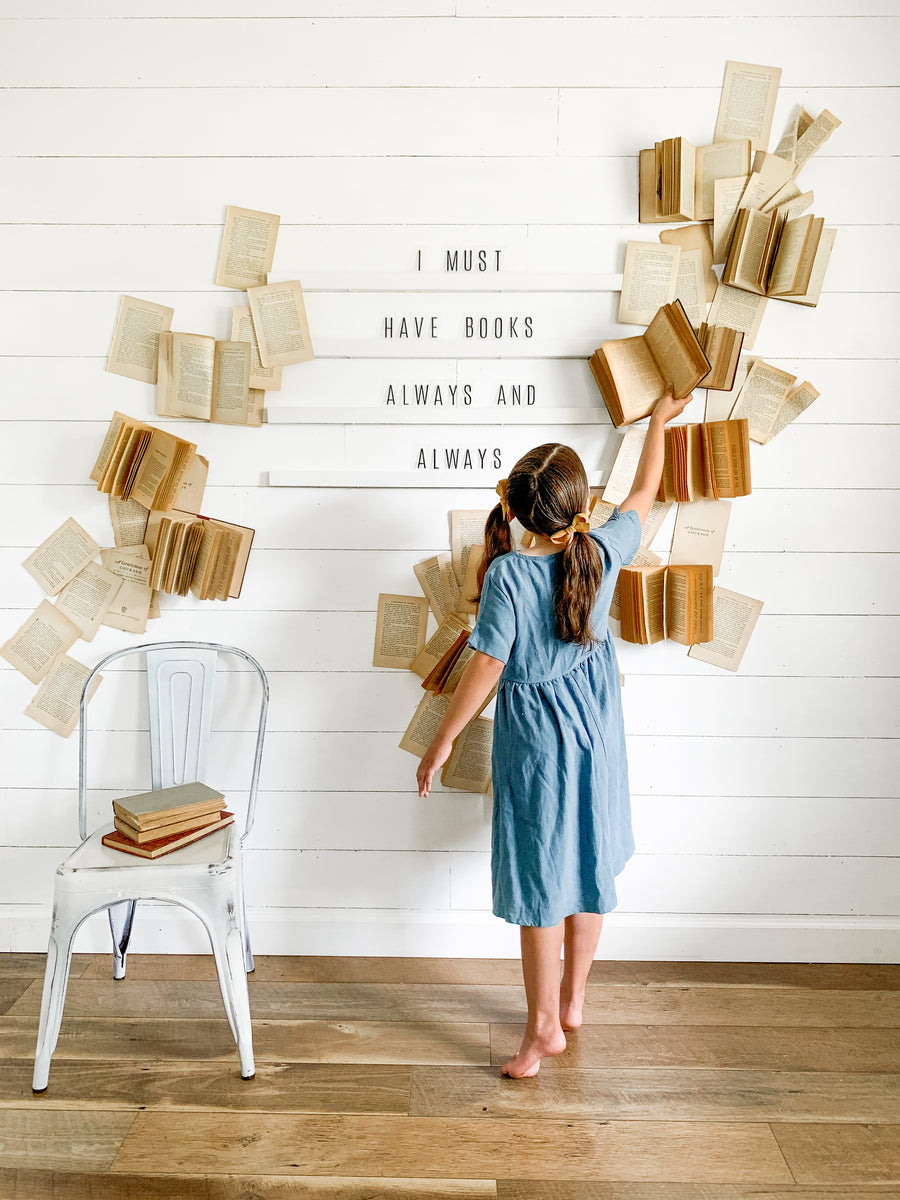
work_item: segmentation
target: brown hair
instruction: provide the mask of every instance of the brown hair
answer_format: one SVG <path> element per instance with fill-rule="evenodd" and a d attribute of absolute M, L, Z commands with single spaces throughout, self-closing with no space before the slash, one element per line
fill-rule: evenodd
<path fill-rule="evenodd" d="M 558 443 L 546 443 L 528 452 L 513 467 L 508 478 L 506 493 L 507 508 L 528 531 L 549 536 L 569 527 L 578 513 L 583 511 L 589 491 L 587 476 L 581 460 L 572 448 Z M 559 556 L 554 597 L 557 636 L 564 642 L 586 645 L 596 639 L 590 624 L 594 602 L 602 580 L 602 558 L 595 540 L 586 533 L 575 532 L 569 538 Z M 485 528 L 485 553 L 478 572 L 479 597 L 487 568 L 495 558 L 513 550 L 511 531 L 501 502 L 489 513 Z"/>

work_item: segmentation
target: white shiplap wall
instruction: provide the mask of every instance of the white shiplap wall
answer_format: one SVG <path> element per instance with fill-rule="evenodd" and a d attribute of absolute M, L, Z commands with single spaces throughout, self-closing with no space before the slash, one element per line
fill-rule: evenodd
<path fill-rule="evenodd" d="M 476 407 L 419 423 L 407 410 L 381 423 L 272 425 L 255 432 L 177 423 L 212 461 L 205 510 L 258 528 L 243 596 L 225 607 L 171 599 L 152 637 L 206 637 L 246 646 L 271 673 L 273 704 L 259 815 L 248 854 L 248 896 L 257 949 L 272 952 L 514 954 L 516 931 L 489 916 L 489 809 L 483 798 L 438 790 L 425 802 L 413 795 L 414 760 L 395 747 L 420 694 L 414 676 L 370 668 L 376 593 L 415 591 L 412 563 L 446 547 L 449 508 L 489 506 L 492 494 L 454 486 L 416 490 L 276 489 L 265 486 L 267 470 L 413 468 L 418 446 L 501 446 L 505 469 L 530 444 L 562 436 L 595 468 L 609 467 L 616 437 L 608 423 L 554 427 L 551 407 L 598 406 L 584 359 L 603 338 L 635 332 L 614 325 L 615 296 L 575 290 L 570 277 L 618 272 L 625 239 L 656 234 L 636 225 L 635 152 L 664 135 L 709 141 L 726 58 L 783 65 L 775 138 L 795 103 L 834 110 L 845 122 L 802 178 L 817 191 L 815 211 L 840 230 L 824 296 L 816 311 L 771 303 L 755 351 L 819 386 L 822 399 L 769 447 L 753 447 L 753 496 L 735 503 L 720 581 L 767 604 L 737 676 L 689 660 L 680 646 L 621 647 L 638 853 L 619 879 L 619 909 L 607 919 L 600 954 L 628 958 L 887 960 L 898 950 L 898 624 L 896 292 L 898 163 L 897 3 L 868 0 L 859 16 L 847 0 L 752 0 L 737 18 L 723 0 L 692 0 L 677 17 L 662 0 L 641 0 L 629 10 L 591 0 L 262 0 L 250 18 L 236 0 L 5 0 L 0 9 L 2 198 L 0 202 L 2 447 L 0 550 L 3 641 L 41 597 L 18 563 L 70 513 L 108 544 L 105 502 L 85 480 L 112 408 L 153 419 L 153 390 L 102 371 L 119 295 L 127 291 L 175 306 L 175 328 L 226 334 L 230 294 L 210 286 L 226 202 L 283 214 L 274 277 L 305 279 L 317 361 L 288 370 L 273 405 L 378 409 L 389 382 L 471 382 Z M 11 669 L 0 670 L 0 948 L 43 948 L 53 869 L 75 837 L 75 749 L 20 715 L 33 688 Z M 91 712 L 110 753 L 98 755 L 98 809 L 115 791 L 146 786 L 136 681 L 126 678 L 102 687 Z M 447 247 L 503 249 L 503 272 L 452 295 L 399 293 L 420 249 L 429 272 Z M 532 342 L 474 347 L 453 333 L 466 313 L 534 314 Z M 150 907 L 137 926 L 134 949 L 204 949 L 191 921 Z M 541 399 L 528 424 L 493 430 L 487 399 L 499 383 L 533 381 Z M 445 336 L 434 346 L 386 346 L 378 334 L 385 314 L 441 313 Z M 223 714 L 222 773 L 248 740 L 240 704 Z M 72 652 L 91 664 L 128 637 L 107 629 Z M 104 949 L 105 929 L 95 921 L 79 944 Z"/>

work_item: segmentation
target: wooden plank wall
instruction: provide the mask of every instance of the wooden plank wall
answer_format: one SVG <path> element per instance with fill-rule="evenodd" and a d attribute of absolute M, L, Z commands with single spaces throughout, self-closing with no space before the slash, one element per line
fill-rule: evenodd
<path fill-rule="evenodd" d="M 69 514 L 108 544 L 105 503 L 85 481 L 112 409 L 152 419 L 152 389 L 102 371 L 120 293 L 139 294 L 176 307 L 175 327 L 225 336 L 232 295 L 210 285 L 226 202 L 283 214 L 274 278 L 305 278 L 318 361 L 287 370 L 278 405 L 382 408 L 383 424 L 276 424 L 254 432 L 175 422 L 212 462 L 205 510 L 258 528 L 244 595 L 226 606 L 171 600 L 152 637 L 206 637 L 247 647 L 271 673 L 273 705 L 259 816 L 248 852 L 247 886 L 257 948 L 273 953 L 515 954 L 515 931 L 489 916 L 489 806 L 481 797 L 438 790 L 425 802 L 413 795 L 414 760 L 395 747 L 420 694 L 413 675 L 370 668 L 377 592 L 414 592 L 413 563 L 447 546 L 447 510 L 492 504 L 491 492 L 466 490 L 461 472 L 417 489 L 267 488 L 268 470 L 413 470 L 419 447 L 500 448 L 505 470 L 525 448 L 548 438 L 571 440 L 593 468 L 609 467 L 617 437 L 606 420 L 555 428 L 552 407 L 598 406 L 584 359 L 602 339 L 635 331 L 614 325 L 615 296 L 572 289 L 573 275 L 619 272 L 625 239 L 656 234 L 636 224 L 636 150 L 666 135 L 710 141 L 726 58 L 783 66 L 775 138 L 796 102 L 836 112 L 845 122 L 803 176 L 839 237 L 819 309 L 771 304 L 755 350 L 820 388 L 821 400 L 769 447 L 753 447 L 753 496 L 735 503 L 720 583 L 766 601 L 741 671 L 733 676 L 691 660 L 678 646 L 621 647 L 638 852 L 619 880 L 619 908 L 607 921 L 600 954 L 623 958 L 874 961 L 897 958 L 898 627 L 896 338 L 898 5 L 868 0 L 859 16 L 847 0 L 750 0 L 738 18 L 724 0 L 690 0 L 676 17 L 662 0 L 637 0 L 626 16 L 605 0 L 265 0 L 249 9 L 233 0 L 5 0 L 0 11 L 2 201 L 0 207 L 2 641 L 41 599 L 19 562 Z M 21 716 L 33 688 L 3 663 L 0 747 L 0 949 L 43 948 L 54 867 L 74 838 L 76 749 Z M 146 786 L 142 707 L 135 679 L 121 678 L 101 687 L 93 711 L 99 735 L 97 812 L 115 791 Z M 392 292 L 389 277 L 441 270 L 446 248 L 502 250 L 502 271 L 453 294 Z M 388 384 L 471 384 L 474 405 L 437 414 L 384 408 Z M 192 920 L 150 908 L 139 923 L 134 949 L 201 950 L 204 942 Z M 534 340 L 466 341 L 460 317 L 533 315 Z M 438 314 L 443 338 L 430 346 L 384 342 L 381 322 L 390 314 Z M 520 426 L 493 428 L 492 400 L 499 384 L 536 383 L 536 408 Z M 227 777 L 249 741 L 245 697 L 228 709 L 217 745 Z M 73 652 L 91 664 L 129 637 L 107 629 Z M 81 948 L 105 948 L 99 919 L 82 933 Z M 702 392 L 687 416 L 702 418 Z"/>

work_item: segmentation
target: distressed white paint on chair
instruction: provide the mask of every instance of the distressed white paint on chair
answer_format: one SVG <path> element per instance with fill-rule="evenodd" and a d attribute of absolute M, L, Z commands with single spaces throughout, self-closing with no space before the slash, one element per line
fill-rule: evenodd
<path fill-rule="evenodd" d="M 47 1088 L 51 1055 L 56 1047 L 63 1010 L 73 939 L 80 925 L 92 914 L 108 908 L 114 946 L 114 979 L 122 978 L 138 898 L 178 904 L 199 916 L 210 938 L 227 1017 L 239 1051 L 242 1077 L 249 1078 L 255 1074 L 246 972 L 253 970 L 243 897 L 242 843 L 252 828 L 268 701 L 268 683 L 262 668 L 250 655 L 233 647 L 208 643 L 171 642 L 123 649 L 103 658 L 87 679 L 81 705 L 79 773 L 79 832 L 83 842 L 57 869 L 33 1081 L 35 1092 Z M 108 825 L 87 835 L 87 752 L 86 698 L 92 678 L 116 659 L 143 652 L 146 656 L 150 719 L 151 778 L 153 790 L 200 779 L 205 771 L 212 717 L 218 656 L 221 651 L 238 656 L 257 670 L 260 686 L 259 716 L 245 826 L 239 837 L 234 824 L 154 861 L 126 854 L 101 844 Z"/>

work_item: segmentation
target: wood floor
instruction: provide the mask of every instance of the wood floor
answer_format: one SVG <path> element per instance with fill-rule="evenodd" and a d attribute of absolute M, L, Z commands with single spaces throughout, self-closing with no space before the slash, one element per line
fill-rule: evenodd
<path fill-rule="evenodd" d="M 43 967 L 41 955 L 0 954 L 0 1200 L 283 1200 L 312 1197 L 346 1200 L 487 1200 L 804 1200 L 900 1197 L 900 966 L 598 962 L 593 967 L 583 1029 L 569 1036 L 569 1049 L 529 1081 L 502 1080 L 497 1069 L 521 1036 L 524 1000 L 517 961 L 262 957 L 250 982 L 258 1076 L 243 1082 L 208 957 L 131 956 L 126 980 L 113 983 L 109 956 L 76 955 L 48 1091 L 35 1097 L 30 1086 Z"/>

